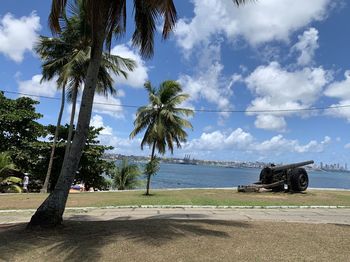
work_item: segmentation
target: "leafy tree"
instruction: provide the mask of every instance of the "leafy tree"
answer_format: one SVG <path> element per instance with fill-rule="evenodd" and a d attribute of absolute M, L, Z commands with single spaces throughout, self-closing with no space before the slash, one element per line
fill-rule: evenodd
<path fill-rule="evenodd" d="M 97 138 L 103 128 L 96 128 L 90 127 L 85 147 L 79 164 L 78 171 L 75 177 L 75 182 L 83 182 L 88 190 L 90 187 L 101 190 L 107 189 L 108 185 L 106 180 L 106 176 L 110 176 L 110 171 L 114 166 L 112 162 L 103 159 L 106 150 L 112 149 L 112 147 L 100 145 Z M 64 158 L 66 145 L 69 131 L 69 125 L 60 126 L 57 138 L 57 148 L 52 169 L 52 176 L 50 177 L 49 190 L 53 190 L 57 182 Z M 56 127 L 51 124 L 48 128 L 50 136 L 49 140 L 52 140 Z M 43 167 L 47 168 L 49 161 L 48 157 L 43 158 Z M 75 134 L 75 132 L 73 128 L 73 138 Z M 38 170 L 34 171 L 35 172 L 41 172 Z M 50 155 L 47 152 L 46 156 Z"/>
<path fill-rule="evenodd" d="M 89 22 L 91 45 L 91 56 L 85 80 L 85 87 L 83 92 L 75 139 L 72 142 L 70 151 L 63 164 L 61 173 L 54 191 L 49 196 L 42 204 L 32 217 L 28 227 L 39 226 L 53 227 L 62 223 L 62 216 L 65 208 L 70 186 L 74 178 L 83 150 L 88 133 L 95 90 L 97 85 L 98 73 L 101 62 L 104 43 L 110 49 L 113 34 L 120 37 L 126 30 L 126 0 L 106 0 L 102 1 L 84 0 L 82 7 L 85 11 Z M 176 23 L 176 10 L 172 0 L 143 0 L 145 1 L 134 0 L 134 13 L 135 29 L 132 39 L 134 45 L 140 48 L 141 54 L 145 57 L 151 57 L 153 54 L 153 45 L 154 33 L 156 29 L 156 20 L 160 17 L 164 17 L 163 38 L 167 38 Z M 62 18 L 66 18 L 66 6 L 69 1 L 65 0 L 52 0 L 52 7 L 49 19 L 52 31 L 57 32 L 61 31 L 60 22 Z M 243 0 L 233 0 L 237 5 L 245 1 Z"/>
<path fill-rule="evenodd" d="M 66 87 L 68 87 L 68 98 L 72 103 L 72 108 L 70 122 L 70 127 L 67 141 L 66 154 L 69 152 L 72 136 L 74 119 L 76 110 L 77 98 L 79 90 L 84 82 L 89 64 L 91 51 L 91 39 L 86 31 L 90 29 L 86 25 L 86 11 L 82 8 L 83 0 L 77 0 L 73 9 L 73 16 L 62 21 L 64 30 L 59 33 L 58 36 L 53 38 L 41 36 L 38 44 L 36 47 L 36 51 L 43 61 L 42 70 L 43 77 L 42 80 L 50 80 L 57 75 L 57 84 L 58 88 L 62 88 L 62 100 L 60 110 L 56 127 L 57 127 L 53 142 L 50 160 L 42 192 L 46 192 L 48 187 L 54 156 L 56 145 L 56 139 L 62 116 L 64 107 L 65 95 Z M 135 67 L 135 61 L 115 55 L 104 52 L 102 58 L 98 76 L 97 88 L 96 89 L 97 93 L 107 95 L 109 93 L 113 95 L 117 92 L 113 86 L 113 80 L 110 74 L 122 75 L 127 79 L 127 71 L 132 71 Z"/>
<path fill-rule="evenodd" d="M 45 127 L 35 121 L 43 116 L 35 111 L 35 106 L 38 102 L 26 97 L 21 97 L 15 100 L 5 97 L 3 92 L 0 92 L 0 152 L 9 151 L 10 156 L 13 157 L 11 152 L 14 148 L 21 149 L 26 149 L 31 143 L 36 142 L 38 137 L 45 136 Z"/>
<path fill-rule="evenodd" d="M 127 159 L 123 159 L 121 163 L 113 169 L 112 174 L 113 181 L 114 185 L 118 190 L 133 189 L 141 185 L 139 178 L 141 174 L 141 172 L 137 164 L 129 164 Z"/>
<path fill-rule="evenodd" d="M 45 127 L 36 121 L 43 116 L 35 111 L 35 105 L 39 103 L 27 97 L 22 97 L 15 99 L 10 99 L 4 96 L 4 95 L 1 91 L 0 93 L 0 152 L 7 152 L 13 162 L 19 171 L 26 172 L 30 171 L 36 162 L 40 162 L 40 148 L 45 146 L 44 142 L 38 141 L 38 138 L 46 136 L 46 132 Z"/>
<path fill-rule="evenodd" d="M 148 93 L 149 101 L 149 105 L 141 107 L 138 109 L 134 123 L 135 127 L 129 136 L 133 138 L 142 131 L 145 131 L 141 146 L 142 151 L 145 144 L 150 146 L 152 150 L 149 166 L 146 170 L 147 180 L 147 188 L 146 195 L 149 195 L 150 179 L 152 174 L 154 174 L 158 167 L 155 154 L 155 149 L 157 149 L 160 154 L 164 154 L 166 151 L 166 146 L 173 154 L 174 144 L 179 148 L 181 147 L 181 142 L 186 142 L 187 134 L 182 128 L 192 128 L 191 122 L 181 117 L 185 116 L 187 117 L 193 115 L 193 110 L 184 108 L 176 107 L 187 99 L 188 95 L 183 93 L 180 84 L 175 81 L 164 81 L 158 89 L 152 87 L 150 82 L 145 82 L 145 87 Z"/>

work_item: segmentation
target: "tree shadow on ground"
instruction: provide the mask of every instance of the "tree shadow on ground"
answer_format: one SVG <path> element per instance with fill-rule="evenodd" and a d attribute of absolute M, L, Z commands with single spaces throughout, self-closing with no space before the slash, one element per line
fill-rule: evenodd
<path fill-rule="evenodd" d="M 0 260 L 9 261 L 16 260 L 16 256 L 25 257 L 26 253 L 32 255 L 27 259 L 34 258 L 58 258 L 62 261 L 90 260 L 98 260 L 101 256 L 101 249 L 107 245 L 121 245 L 123 240 L 140 243 L 141 241 L 144 246 L 161 246 L 172 241 L 191 236 L 199 236 L 219 238 L 229 238 L 230 236 L 225 232 L 217 229 L 217 226 L 241 227 L 249 227 L 249 224 L 243 222 L 229 221 L 207 220 L 161 219 L 153 219 L 127 220 L 93 221 L 65 221 L 64 226 L 54 229 L 44 229 L 33 231 L 25 229 L 26 224 L 4 225 L 0 225 Z"/>

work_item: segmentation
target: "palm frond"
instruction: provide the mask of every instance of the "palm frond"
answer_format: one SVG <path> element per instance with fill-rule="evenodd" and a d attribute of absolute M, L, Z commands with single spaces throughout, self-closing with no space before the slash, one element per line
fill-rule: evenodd
<path fill-rule="evenodd" d="M 155 23 L 158 18 L 159 14 L 158 10 L 152 5 L 151 6 L 150 1 L 144 1 L 134 0 L 134 12 L 135 30 L 133 34 L 132 39 L 133 45 L 139 47 L 141 55 L 146 58 L 150 58 L 154 52 L 154 33 L 156 29 Z"/>
<path fill-rule="evenodd" d="M 169 35 L 169 34 L 173 29 L 176 23 L 177 19 L 177 13 L 173 0 L 155 0 L 153 5 L 156 5 L 158 9 L 160 14 L 164 16 L 164 22 L 162 35 L 163 39 L 166 39 Z"/>
<path fill-rule="evenodd" d="M 67 2 L 67 0 L 52 0 L 51 11 L 49 17 L 49 25 L 52 32 L 56 33 L 61 31 L 61 29 L 59 21 L 64 15 Z"/>
<path fill-rule="evenodd" d="M 112 0 L 114 1 L 109 1 L 108 14 L 106 29 L 106 46 L 109 51 L 110 49 L 112 40 L 112 36 L 114 35 L 118 36 L 124 34 L 126 30 L 126 0 Z"/>

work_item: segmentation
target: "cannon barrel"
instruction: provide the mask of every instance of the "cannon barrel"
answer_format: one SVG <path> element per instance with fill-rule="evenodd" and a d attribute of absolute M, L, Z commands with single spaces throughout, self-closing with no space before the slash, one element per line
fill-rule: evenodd
<path fill-rule="evenodd" d="M 277 166 L 271 167 L 269 167 L 269 169 L 275 172 L 287 169 L 292 169 L 303 166 L 310 164 L 312 164 L 315 162 L 312 160 L 308 161 L 301 162 L 295 163 L 294 163 L 286 165 Z"/>

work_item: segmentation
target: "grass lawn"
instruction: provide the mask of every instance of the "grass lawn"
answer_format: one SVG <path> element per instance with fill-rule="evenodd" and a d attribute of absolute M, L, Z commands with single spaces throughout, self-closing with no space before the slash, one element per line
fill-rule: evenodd
<path fill-rule="evenodd" d="M 94 207 L 113 206 L 142 205 L 209 205 L 238 206 L 247 205 L 251 206 L 298 205 L 317 205 L 344 206 L 350 206 L 350 191 L 333 191 L 309 190 L 304 193 L 298 193 L 294 194 L 265 192 L 257 193 L 239 193 L 234 189 L 225 190 L 221 189 L 217 190 L 197 189 L 199 190 L 165 190 L 161 191 L 155 190 L 151 191 L 153 195 L 149 196 L 143 195 L 144 191 L 108 192 L 92 192 L 70 194 L 67 205 L 69 207 L 83 207 L 90 206 Z M 0 210 L 9 209 L 26 209 L 37 208 L 47 196 L 46 194 L 0 194 Z"/>
<path fill-rule="evenodd" d="M 327 225 L 287 223 L 218 221 L 208 220 L 141 220 L 121 221 L 116 220 L 112 221 L 87 222 L 67 221 L 64 227 L 53 230 L 46 230 L 33 232 L 25 230 L 25 224 L 10 225 L 0 225 L 0 261 L 144 261 L 273 261 L 349 261 L 350 251 L 350 226 L 325 224 Z"/>

